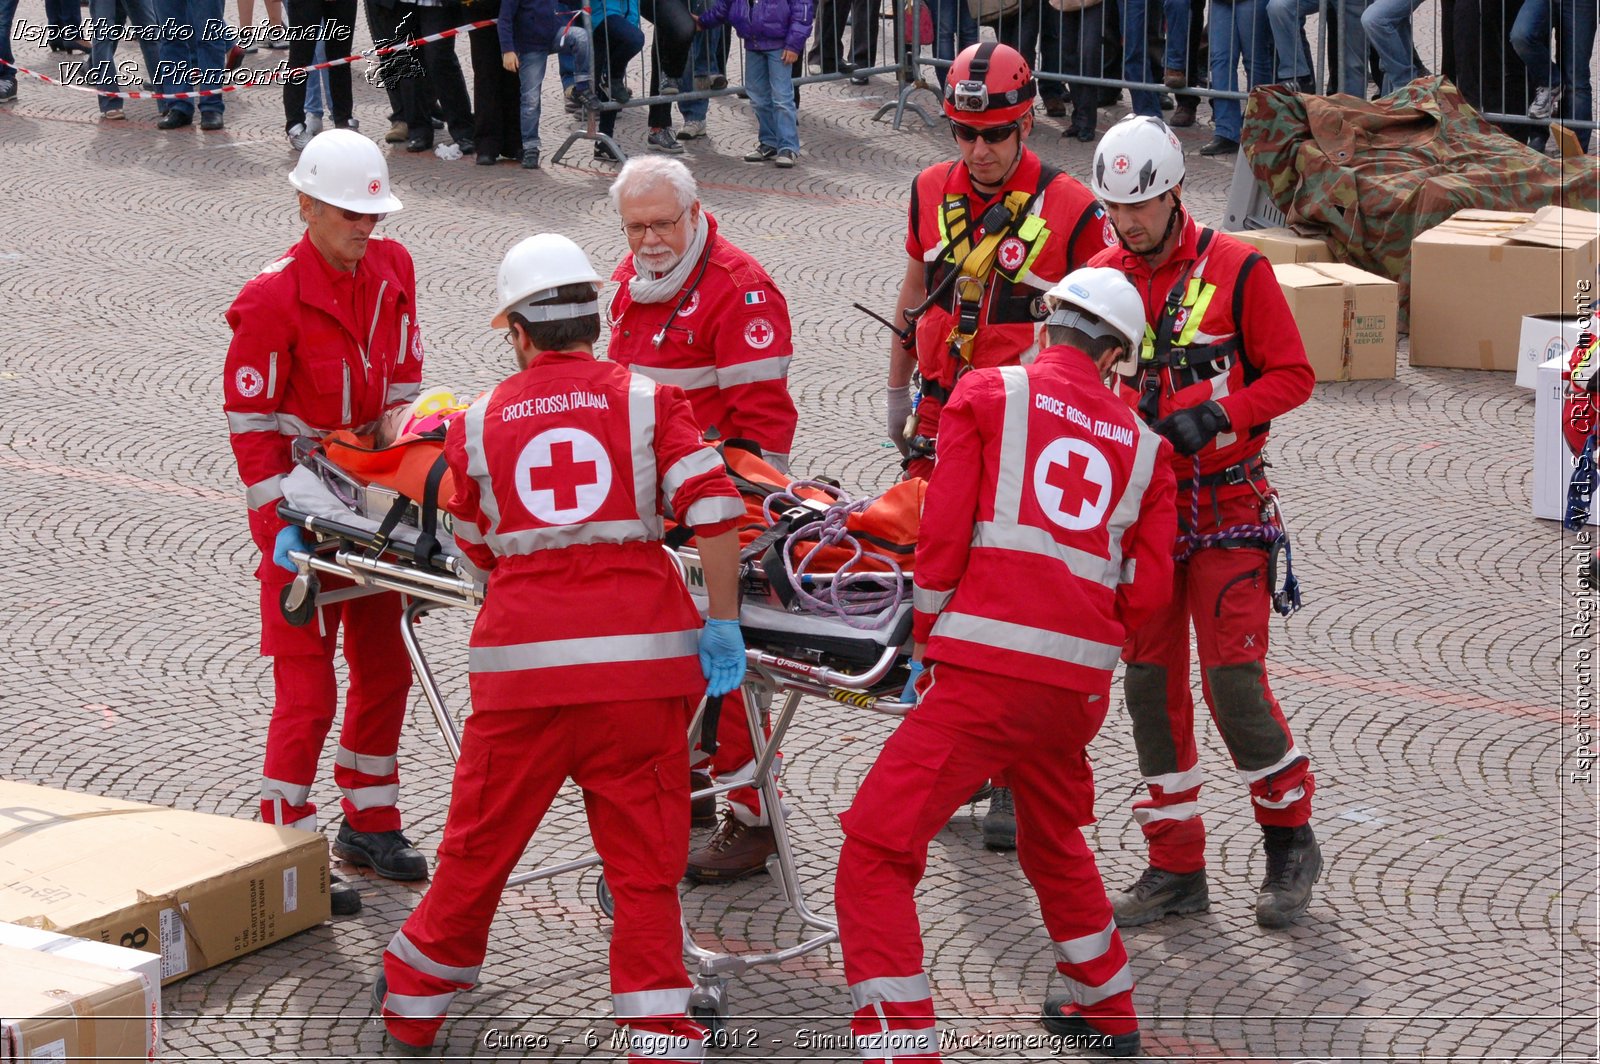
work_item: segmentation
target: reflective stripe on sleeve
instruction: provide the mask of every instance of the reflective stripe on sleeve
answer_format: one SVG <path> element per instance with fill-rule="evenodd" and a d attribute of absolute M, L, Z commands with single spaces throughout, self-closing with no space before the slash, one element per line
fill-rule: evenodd
<path fill-rule="evenodd" d="M 955 593 L 954 589 L 942 591 L 936 591 L 925 588 L 913 582 L 913 609 L 926 613 L 937 613 L 943 610 Z"/>
<path fill-rule="evenodd" d="M 1159 448 L 1162 438 L 1136 417 L 1134 421 L 1138 439 L 1134 461 L 1127 486 L 1107 519 L 1107 529 L 1109 548 L 1109 571 L 1121 574 L 1121 582 L 1131 582 L 1133 578 L 1132 567 L 1122 574 L 1123 564 L 1122 542 L 1127 529 L 1138 518 L 1143 497 L 1152 479 Z"/>
<path fill-rule="evenodd" d="M 1027 473 L 1026 458 L 1029 385 L 1026 370 L 1019 365 L 1000 369 L 1004 390 L 1004 404 L 994 512 L 996 522 L 1014 525 L 1019 521 L 1024 478 Z"/>
<path fill-rule="evenodd" d="M 707 526 L 720 522 L 735 519 L 744 515 L 746 511 L 742 500 L 723 496 L 715 496 L 698 500 L 689 507 L 684 516 L 684 522 L 692 527 Z"/>
<path fill-rule="evenodd" d="M 1120 652 L 1120 645 L 1104 643 L 1011 622 L 984 618 L 968 614 L 943 612 L 935 623 L 931 634 L 936 637 L 954 638 L 1000 650 L 1017 651 L 1094 669 L 1110 670 L 1116 666 Z"/>
<path fill-rule="evenodd" d="M 280 415 L 273 413 L 246 413 L 229 411 L 226 415 L 230 433 L 265 432 L 278 432 L 280 427 Z"/>
<path fill-rule="evenodd" d="M 276 415 L 277 430 L 281 435 L 290 436 L 298 436 L 319 437 L 325 434 L 324 430 L 315 427 L 295 415 L 280 413 Z"/>
<path fill-rule="evenodd" d="M 673 464 L 663 475 L 661 487 L 663 497 L 669 501 L 675 497 L 678 491 L 688 479 L 718 470 L 723 467 L 723 461 L 716 451 L 708 447 L 703 447 L 683 457 Z"/>
<path fill-rule="evenodd" d="M 497 646 L 474 646 L 469 649 L 469 670 L 475 672 L 503 672 L 568 666 L 668 659 L 696 655 L 699 631 L 674 631 L 658 633 L 561 639 Z"/>
<path fill-rule="evenodd" d="M 467 457 L 467 474 L 478 484 L 480 497 L 479 506 L 487 521 L 488 528 L 486 538 L 492 540 L 500 521 L 500 515 L 492 481 L 489 474 L 484 448 L 484 436 L 486 412 L 497 388 L 473 403 L 464 416 L 464 444 Z"/>
<path fill-rule="evenodd" d="M 634 495 L 640 523 L 660 535 L 659 499 L 657 495 L 659 482 L 655 448 L 657 432 L 655 398 L 657 385 L 649 378 L 636 372 L 630 374 L 628 405 L 634 479 Z"/>
<path fill-rule="evenodd" d="M 246 490 L 246 497 L 247 507 L 253 510 L 272 502 L 283 497 L 282 484 L 284 478 L 282 474 L 272 476 L 248 486 Z"/>
<path fill-rule="evenodd" d="M 678 369 L 634 366 L 633 371 L 661 384 L 674 385 L 686 391 L 717 386 L 718 382 L 717 370 L 711 366 Z"/>
<path fill-rule="evenodd" d="M 409 402 L 415 400 L 420 395 L 421 389 L 420 382 L 390 384 L 386 393 L 386 405 L 402 402 Z"/>
<path fill-rule="evenodd" d="M 768 381 L 781 381 L 787 378 L 790 361 L 789 357 L 784 356 L 756 360 L 725 366 L 720 366 L 715 369 L 715 380 L 717 385 L 722 388 Z"/>

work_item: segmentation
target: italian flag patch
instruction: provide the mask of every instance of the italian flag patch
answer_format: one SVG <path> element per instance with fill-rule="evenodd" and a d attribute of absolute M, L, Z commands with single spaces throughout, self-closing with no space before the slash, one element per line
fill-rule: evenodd
<path fill-rule="evenodd" d="M 756 291 L 747 291 L 743 295 L 745 305 L 751 305 L 764 304 L 766 301 L 764 291 L 754 290 Z"/>

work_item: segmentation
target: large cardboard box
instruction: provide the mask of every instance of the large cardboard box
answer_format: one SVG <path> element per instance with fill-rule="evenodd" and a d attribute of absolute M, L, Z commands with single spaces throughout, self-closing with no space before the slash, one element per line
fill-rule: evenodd
<path fill-rule="evenodd" d="M 162 983 L 195 973 L 326 921 L 329 916 L 327 844 L 319 834 L 0 780 L 0 920 L 160 954 Z"/>
<path fill-rule="evenodd" d="M 138 974 L 55 954 L 0 945 L 0 1062 L 20 1064 L 38 1062 L 147 1059 L 148 1020 L 144 1013 L 145 992 Z"/>
<path fill-rule="evenodd" d="M 1600 214 L 1549 206 L 1535 213 L 1465 210 L 1415 238 L 1411 247 L 1410 356 L 1411 365 L 1511 371 L 1517 369 L 1522 316 L 1570 311 L 1592 300 L 1600 263 Z"/>
<path fill-rule="evenodd" d="M 1565 379 L 1571 356 L 1565 354 L 1546 361 L 1538 369 L 1535 398 L 1532 510 L 1534 517 L 1559 521 L 1564 519 L 1568 488 L 1574 471 L 1574 455 L 1566 440 L 1563 428 L 1564 401 L 1571 386 Z M 1600 524 L 1600 496 L 1591 499 L 1588 524 Z"/>
<path fill-rule="evenodd" d="M 143 1013 L 146 1035 L 145 1059 L 152 1062 L 156 1060 L 160 1042 L 160 997 L 161 981 L 159 956 L 106 943 L 77 938 L 10 923 L 0 923 L 0 946 L 51 954 L 129 974 L 138 979 L 143 993 Z M 0 1007 L 0 1017 L 7 1014 Z"/>
<path fill-rule="evenodd" d="M 1274 272 L 1298 326 L 1318 382 L 1394 378 L 1396 362 L 1398 310 L 1398 285 L 1388 279 L 1340 263 L 1305 263 L 1273 266 Z"/>
<path fill-rule="evenodd" d="M 1227 234 L 1255 248 L 1274 265 L 1310 262 L 1334 262 L 1334 257 L 1327 243 L 1321 239 L 1301 236 L 1290 228 L 1274 228 L 1245 230 Z"/>
<path fill-rule="evenodd" d="M 1550 359 L 1570 354 L 1576 348 L 1581 337 L 1594 331 L 1594 320 L 1591 315 L 1561 314 L 1540 314 L 1523 316 L 1520 334 L 1516 386 L 1533 389 L 1536 385 L 1539 366 Z"/>

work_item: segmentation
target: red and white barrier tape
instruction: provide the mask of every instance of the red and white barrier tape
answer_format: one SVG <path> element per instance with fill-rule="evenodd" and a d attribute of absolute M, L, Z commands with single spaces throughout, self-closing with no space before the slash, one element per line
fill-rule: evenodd
<path fill-rule="evenodd" d="M 52 85 L 109 98 L 171 100 L 202 98 L 283 81 L 298 73 L 308 73 L 365 60 L 370 61 L 391 54 L 454 37 L 464 32 L 496 25 L 496 20 L 491 19 L 470 23 L 398 44 L 299 68 L 247 71 L 251 75 L 265 75 L 263 79 L 218 88 L 179 93 L 115 92 L 69 83 L 29 69 L 13 65 L 13 71 Z M 84 61 L 85 68 L 92 65 Z M 224 71 L 225 76 L 234 72 Z"/>

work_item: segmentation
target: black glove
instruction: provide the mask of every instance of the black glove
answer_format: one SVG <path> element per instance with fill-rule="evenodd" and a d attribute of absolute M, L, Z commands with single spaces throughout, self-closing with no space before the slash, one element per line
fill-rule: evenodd
<path fill-rule="evenodd" d="M 1178 453 L 1184 455 L 1194 455 L 1218 434 L 1230 426 L 1229 420 L 1223 408 L 1214 400 L 1209 400 L 1197 406 L 1181 409 L 1155 423 L 1152 428 L 1171 442 Z"/>

